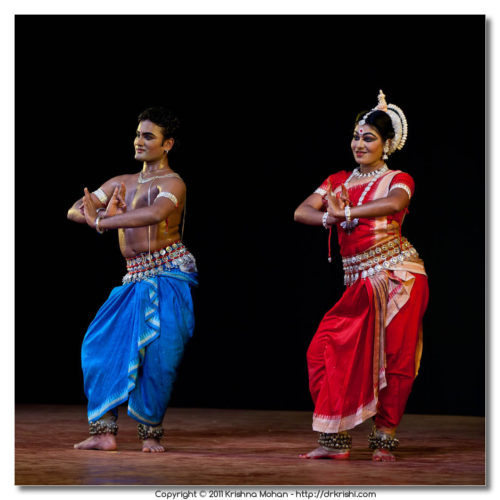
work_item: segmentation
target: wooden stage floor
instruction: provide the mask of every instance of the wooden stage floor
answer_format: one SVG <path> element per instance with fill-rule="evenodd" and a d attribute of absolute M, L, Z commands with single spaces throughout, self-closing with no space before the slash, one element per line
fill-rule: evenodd
<path fill-rule="evenodd" d="M 316 448 L 316 434 L 311 431 L 311 412 L 201 409 L 169 409 L 165 421 L 167 453 L 143 454 L 136 436 L 136 423 L 127 416 L 124 408 L 120 408 L 118 450 L 113 452 L 75 450 L 73 444 L 87 437 L 87 427 L 84 407 L 71 405 L 16 405 L 16 420 L 15 484 L 23 485 L 277 485 L 485 485 L 485 448 L 484 443 L 485 419 L 480 417 L 405 415 L 399 431 L 400 447 L 396 452 L 397 463 L 373 463 L 367 445 L 367 436 L 370 431 L 370 422 L 366 422 L 352 431 L 353 449 L 350 461 L 314 460 L 299 459 L 297 454 Z"/>

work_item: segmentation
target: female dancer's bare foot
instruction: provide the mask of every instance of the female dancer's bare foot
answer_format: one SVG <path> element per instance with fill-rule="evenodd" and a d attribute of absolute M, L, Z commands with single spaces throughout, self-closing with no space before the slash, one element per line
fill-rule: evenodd
<path fill-rule="evenodd" d="M 329 459 L 344 460 L 349 458 L 350 454 L 350 450 L 346 449 L 336 450 L 332 451 L 327 449 L 321 446 L 306 454 L 300 454 L 299 457 L 306 459 Z"/>
<path fill-rule="evenodd" d="M 150 438 L 143 441 L 143 445 L 142 452 L 158 453 L 165 452 L 165 448 L 160 444 L 160 441 L 152 438 Z"/>
<path fill-rule="evenodd" d="M 396 461 L 396 457 L 389 451 L 384 449 L 377 449 L 373 452 L 372 459 L 373 461 L 390 462 L 394 462 Z"/>
<path fill-rule="evenodd" d="M 91 436 L 85 440 L 73 446 L 77 449 L 89 450 L 93 449 L 97 450 L 110 451 L 117 449 L 116 440 L 114 435 L 110 433 L 104 433 Z"/>

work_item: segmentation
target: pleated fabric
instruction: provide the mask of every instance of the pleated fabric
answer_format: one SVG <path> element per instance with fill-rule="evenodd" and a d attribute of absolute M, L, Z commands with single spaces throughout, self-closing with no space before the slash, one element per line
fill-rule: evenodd
<path fill-rule="evenodd" d="M 323 318 L 307 352 L 310 391 L 315 407 L 313 418 L 313 431 L 333 433 L 351 429 L 379 411 L 379 393 L 387 387 L 384 393 L 387 401 L 393 396 L 388 387 L 386 373 L 394 373 L 393 364 L 398 363 L 397 372 L 402 372 L 402 366 L 409 382 L 405 386 L 405 390 L 397 389 L 395 398 L 405 403 L 392 405 L 398 410 L 386 418 L 392 422 L 399 422 L 415 376 L 420 362 L 422 338 L 422 320 L 428 299 L 427 277 L 403 271 L 385 271 L 366 279 L 360 279 L 352 286 L 348 287 L 342 297 Z M 387 329 L 402 310 L 410 311 L 409 322 L 391 330 L 390 339 L 386 335 Z M 412 346 L 387 359 L 388 342 Z"/>
<path fill-rule="evenodd" d="M 153 426 L 160 425 L 167 407 L 180 362 L 187 342 L 193 334 L 194 320 L 191 287 L 197 285 L 197 275 L 176 270 L 162 273 L 144 280 L 115 287 L 89 327 L 82 344 L 82 364 L 85 394 L 88 400 L 88 421 L 94 422 L 128 400 L 128 414 L 140 423 Z"/>

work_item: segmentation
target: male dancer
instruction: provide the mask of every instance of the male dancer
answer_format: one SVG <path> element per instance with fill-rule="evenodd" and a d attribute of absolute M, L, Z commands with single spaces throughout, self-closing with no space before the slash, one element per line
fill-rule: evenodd
<path fill-rule="evenodd" d="M 163 108 L 149 108 L 139 115 L 135 142 L 135 159 L 144 163 L 140 173 L 120 175 L 109 180 L 91 194 L 86 187 L 83 198 L 77 201 L 68 212 L 68 218 L 74 222 L 86 223 L 100 233 L 117 228 L 121 253 L 125 257 L 128 271 L 121 286 L 114 288 L 88 329 L 82 345 L 82 366 L 84 377 L 84 388 L 88 401 L 89 438 L 75 445 L 79 449 L 115 450 L 116 444 L 118 406 L 128 400 L 128 414 L 138 422 L 138 433 L 143 452 L 162 452 L 166 449 L 159 443 L 164 431 L 161 426 L 185 343 L 192 335 L 194 324 L 193 310 L 190 287 L 197 284 L 196 264 L 194 258 L 182 243 L 179 231 L 186 193 L 185 184 L 169 165 L 168 153 L 174 147 L 180 123 L 171 112 Z"/>

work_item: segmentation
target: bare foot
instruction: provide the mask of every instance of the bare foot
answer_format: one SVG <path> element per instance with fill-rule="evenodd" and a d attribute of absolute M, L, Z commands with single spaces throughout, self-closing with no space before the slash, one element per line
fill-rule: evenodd
<path fill-rule="evenodd" d="M 389 451 L 384 449 L 377 449 L 373 452 L 372 459 L 373 461 L 390 462 L 394 462 L 396 461 L 396 457 Z"/>
<path fill-rule="evenodd" d="M 152 438 L 143 441 L 143 446 L 142 451 L 145 452 L 158 453 L 165 452 L 165 448 L 160 444 L 160 441 Z"/>
<path fill-rule="evenodd" d="M 74 445 L 74 448 L 79 449 L 87 450 L 94 449 L 98 450 L 111 451 L 117 448 L 115 435 L 108 433 L 104 433 L 91 436 L 85 440 L 79 443 Z"/>
<path fill-rule="evenodd" d="M 306 454 L 300 454 L 299 457 L 306 459 L 329 459 L 344 460 L 349 458 L 350 454 L 350 450 L 346 449 L 342 450 L 337 450 L 333 451 L 327 449 L 321 446 Z"/>

